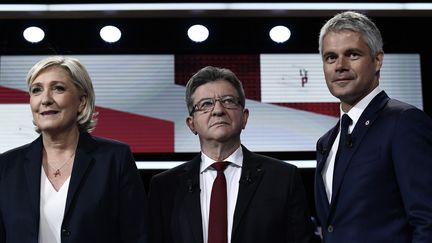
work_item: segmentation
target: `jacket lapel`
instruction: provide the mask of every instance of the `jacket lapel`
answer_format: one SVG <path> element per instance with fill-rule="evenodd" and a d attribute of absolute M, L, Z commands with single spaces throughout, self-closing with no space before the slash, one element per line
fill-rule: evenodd
<path fill-rule="evenodd" d="M 345 172 L 350 162 L 352 157 L 355 152 L 359 147 L 363 138 L 378 116 L 381 109 L 385 106 L 389 99 L 386 93 L 383 91 L 377 95 L 369 104 L 358 120 L 354 129 L 352 133 L 352 148 L 344 150 L 344 153 L 341 154 L 338 163 L 341 163 L 334 172 L 332 200 L 332 208 L 334 208 L 333 204 L 337 202 L 337 200 L 342 182 L 344 177 Z"/>
<path fill-rule="evenodd" d="M 232 239 L 235 238 L 236 231 L 244 215 L 253 196 L 261 181 L 262 176 L 265 172 L 261 167 L 261 161 L 251 152 L 242 145 L 244 159 L 243 160 L 243 164 L 239 186 L 238 196 L 235 209 L 233 223 L 232 235 Z"/>
<path fill-rule="evenodd" d="M 93 158 L 91 153 L 97 146 L 96 142 L 89 134 L 84 132 L 85 133 L 80 133 L 80 136 L 76 151 L 69 187 L 66 203 L 65 214 L 64 218 L 67 218 L 70 212 L 70 209 L 75 197 L 78 192 L 83 180 L 85 180 L 86 173 L 88 168 L 93 162 Z"/>
<path fill-rule="evenodd" d="M 182 232 L 189 232 L 188 228 L 192 231 L 194 242 L 201 243 L 203 242 L 202 221 L 200 202 L 200 191 L 199 180 L 201 156 L 197 155 L 194 159 L 189 162 L 188 163 L 185 168 L 184 173 L 180 175 L 180 181 L 179 190 L 175 202 L 182 202 L 179 206 L 180 217 L 180 221 L 181 227 L 188 227 Z"/>
<path fill-rule="evenodd" d="M 332 146 L 336 138 L 339 131 L 339 121 L 331 130 L 318 141 L 316 150 L 319 155 L 317 158 L 317 173 L 318 171 L 320 175 L 321 174 Z"/>
<path fill-rule="evenodd" d="M 41 179 L 42 157 L 42 152 L 43 148 L 42 143 L 42 136 L 38 136 L 40 137 L 33 142 L 32 142 L 26 155 L 26 159 L 24 167 L 25 171 L 24 171 L 28 186 L 29 191 L 30 203 L 31 207 L 36 219 L 38 219 L 37 222 L 39 221 L 40 203 L 40 183 Z"/>
<path fill-rule="evenodd" d="M 334 128 L 333 128 L 317 142 L 317 154 L 318 152 L 317 161 L 317 166 L 315 176 L 315 184 L 316 186 L 315 191 L 316 207 L 318 208 L 317 213 L 320 213 L 320 219 L 327 218 L 330 210 L 330 206 L 323 179 L 322 175 L 322 171 L 326 162 L 333 143 L 338 133 L 339 127 L 339 121 Z"/>

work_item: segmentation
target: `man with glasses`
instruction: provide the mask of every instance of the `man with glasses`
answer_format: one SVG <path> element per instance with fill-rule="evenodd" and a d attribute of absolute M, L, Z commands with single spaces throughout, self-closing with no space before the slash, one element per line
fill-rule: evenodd
<path fill-rule="evenodd" d="M 249 111 L 245 106 L 245 95 L 240 81 L 232 71 L 226 69 L 208 66 L 198 71 L 186 84 L 186 101 L 189 115 L 186 119 L 187 125 L 193 133 L 199 137 L 201 153 L 190 161 L 153 177 L 150 186 L 150 206 L 152 242 L 163 243 L 216 243 L 311 242 L 313 234 L 304 188 L 296 167 L 284 162 L 250 152 L 241 144 L 240 137 L 241 131 L 246 127 Z"/>

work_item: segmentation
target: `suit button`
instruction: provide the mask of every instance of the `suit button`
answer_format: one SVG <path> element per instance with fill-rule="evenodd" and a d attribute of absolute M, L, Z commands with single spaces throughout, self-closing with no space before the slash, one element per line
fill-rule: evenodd
<path fill-rule="evenodd" d="M 71 232 L 70 231 L 66 229 L 62 229 L 61 234 L 62 232 L 62 235 L 66 237 L 70 236 Z"/>
<path fill-rule="evenodd" d="M 330 224 L 327 228 L 327 230 L 330 234 L 331 233 L 334 231 L 334 227 L 331 225 Z"/>

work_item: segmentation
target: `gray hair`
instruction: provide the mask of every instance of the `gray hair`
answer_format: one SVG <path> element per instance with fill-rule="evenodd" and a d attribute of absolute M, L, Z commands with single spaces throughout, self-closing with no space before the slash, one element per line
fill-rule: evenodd
<path fill-rule="evenodd" d="M 338 14 L 326 22 L 324 26 L 321 28 L 319 38 L 319 51 L 322 56 L 322 43 L 325 36 L 330 32 L 337 32 L 345 30 L 361 33 L 365 41 L 369 47 L 371 51 L 372 56 L 375 57 L 378 53 L 383 52 L 383 42 L 381 34 L 379 30 L 373 22 L 367 17 L 363 14 L 351 11 L 347 11 Z"/>
<path fill-rule="evenodd" d="M 185 99 L 189 114 L 192 115 L 193 107 L 193 103 L 192 96 L 198 87 L 207 83 L 222 80 L 226 81 L 233 85 L 237 92 L 239 96 L 240 104 L 241 106 L 245 107 L 245 95 L 241 81 L 237 77 L 231 70 L 225 68 L 221 68 L 210 66 L 208 66 L 201 69 L 190 78 L 186 85 L 186 90 Z"/>
<path fill-rule="evenodd" d="M 77 125 L 80 131 L 91 132 L 95 128 L 96 124 L 95 99 L 95 93 L 93 88 L 92 81 L 85 66 L 76 58 L 59 56 L 51 56 L 41 60 L 34 65 L 29 71 L 27 75 L 27 84 L 30 88 L 30 86 L 40 73 L 49 67 L 57 66 L 62 68 L 66 70 L 69 74 L 74 84 L 80 92 L 86 95 L 87 99 L 87 102 L 82 112 L 79 113 L 77 117 Z M 36 131 L 40 133 L 40 129 L 36 128 Z"/>

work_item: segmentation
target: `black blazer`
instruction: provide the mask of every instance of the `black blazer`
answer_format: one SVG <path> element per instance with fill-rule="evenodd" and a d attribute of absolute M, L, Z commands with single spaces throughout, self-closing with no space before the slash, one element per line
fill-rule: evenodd
<path fill-rule="evenodd" d="M 145 190 L 128 146 L 116 141 L 93 137 L 87 133 L 81 133 L 76 152 L 66 203 L 64 218 L 62 224 L 61 243 L 112 243 L 126 242 L 131 243 L 143 243 L 148 242 L 147 235 L 146 209 L 147 205 Z M 40 188 L 42 152 L 42 135 L 33 142 L 0 155 L 0 243 L 37 243 L 38 239 L 40 207 Z"/>
<path fill-rule="evenodd" d="M 237 201 L 235 209 L 231 243 L 255 243 L 310 242 L 313 233 L 305 194 L 301 179 L 295 166 L 286 163 L 278 160 L 253 153 L 243 147 L 244 158 Z M 201 156 L 197 155 L 194 159 L 177 167 L 152 177 L 150 188 L 150 207 L 152 243 L 203 243 L 202 222 L 200 203 L 199 172 Z"/>
<path fill-rule="evenodd" d="M 334 140 L 338 132 L 338 124 L 321 138 L 318 142 L 316 185 L 316 206 L 318 217 L 323 227 L 324 243 L 339 243 L 390 242 L 394 243 L 423 242 L 432 242 L 432 120 L 426 114 L 414 107 L 389 98 L 384 91 L 374 98 L 361 115 L 352 133 L 352 145 L 347 152 L 340 155 L 339 165 L 334 173 L 332 200 L 331 206 L 328 202 L 321 173 Z"/>

